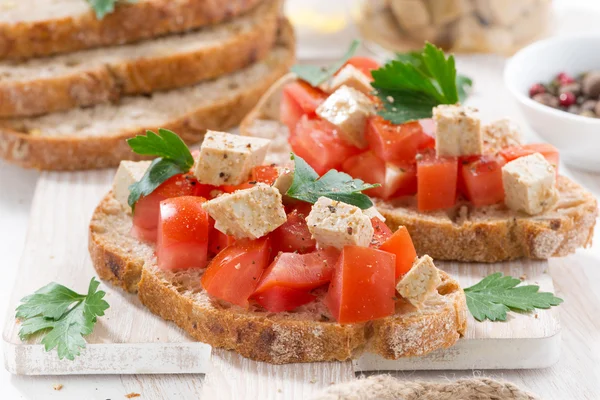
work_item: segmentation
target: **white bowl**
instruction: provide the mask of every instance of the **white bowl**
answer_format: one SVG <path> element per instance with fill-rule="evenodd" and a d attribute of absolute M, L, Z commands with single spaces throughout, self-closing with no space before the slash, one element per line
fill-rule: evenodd
<path fill-rule="evenodd" d="M 560 71 L 573 75 L 592 70 L 600 70 L 600 34 L 587 34 L 585 35 L 556 37 L 537 42 L 521 50 L 508 61 L 504 73 L 504 81 L 510 92 L 516 99 L 526 120 L 541 137 L 559 149 L 562 160 L 573 167 L 594 171 L 600 171 L 600 119 L 580 116 L 543 105 L 529 98 L 528 93 L 530 86 L 539 82 L 550 82 Z"/>

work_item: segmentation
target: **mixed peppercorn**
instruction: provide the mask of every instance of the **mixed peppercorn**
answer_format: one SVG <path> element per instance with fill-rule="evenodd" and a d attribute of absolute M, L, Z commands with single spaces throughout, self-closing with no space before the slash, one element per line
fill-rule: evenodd
<path fill-rule="evenodd" d="M 586 117 L 600 118 L 600 70 L 598 71 L 590 71 L 574 77 L 564 72 L 559 73 L 550 83 L 545 84 L 541 83 L 537 83 L 531 86 L 529 90 L 529 96 L 534 100 L 544 105 Z"/>

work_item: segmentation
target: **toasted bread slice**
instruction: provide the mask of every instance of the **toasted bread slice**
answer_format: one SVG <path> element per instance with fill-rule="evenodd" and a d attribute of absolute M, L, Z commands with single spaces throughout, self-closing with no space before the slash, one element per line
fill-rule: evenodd
<path fill-rule="evenodd" d="M 216 25 L 204 27 L 197 31 L 138 43 L 83 51 L 17 63 L 9 61 L 0 62 L 0 117 L 32 116 L 114 101 L 126 95 L 134 95 L 192 85 L 203 80 L 211 79 L 233 72 L 265 58 L 273 46 L 277 31 L 281 0 L 264 0 L 264 2 L 245 14 L 233 20 Z"/>
<path fill-rule="evenodd" d="M 87 1 L 77 0 L 43 1 L 37 0 L 5 0 L 0 5 L 0 59 L 23 59 L 110 45 L 122 44 L 173 33 L 178 33 L 203 26 L 218 23 L 231 18 L 249 10 L 261 2 L 261 0 L 227 0 L 226 2 L 210 0 L 140 0 L 129 3 L 125 1 L 118 2 L 113 13 L 108 14 L 102 19 L 98 19 Z"/>
<path fill-rule="evenodd" d="M 366 350 L 390 359 L 422 355 L 437 349 L 451 347 L 466 330 L 466 306 L 464 294 L 457 282 L 441 271 L 442 282 L 435 294 L 418 310 L 403 300 L 397 303 L 396 315 L 367 323 L 344 325 L 333 322 L 327 307 L 322 303 L 324 292 L 315 301 L 292 312 L 270 313 L 254 308 L 247 310 L 211 299 L 201 286 L 200 281 L 204 269 L 195 269 L 179 272 L 163 271 L 157 267 L 153 247 L 140 242 L 128 235 L 132 225 L 132 217 L 110 193 L 102 201 L 94 212 L 90 226 L 89 248 L 93 264 L 100 277 L 130 291 L 137 290 L 142 303 L 159 316 L 175 323 L 195 339 L 217 347 L 233 350 L 248 358 L 278 364 L 296 362 L 307 362 L 351 359 Z"/>
<path fill-rule="evenodd" d="M 463 201 L 452 209 L 432 212 L 418 212 L 413 198 L 405 198 L 387 202 L 376 200 L 376 205 L 391 229 L 395 230 L 402 225 L 407 227 L 419 255 L 427 254 L 435 259 L 474 262 L 495 262 L 521 258 L 544 259 L 572 254 L 577 248 L 590 246 L 598 213 L 597 199 L 582 187 L 561 175 L 558 180 L 559 200 L 552 209 L 540 215 L 532 216 L 513 212 L 501 204 L 477 208 Z M 288 144 L 288 130 L 279 120 L 279 107 L 282 85 L 295 79 L 294 74 L 288 74 L 276 83 L 242 122 L 240 129 L 243 135 L 264 137 L 274 140 L 268 161 L 277 163 L 288 162 L 291 149 Z"/>
<path fill-rule="evenodd" d="M 286 20 L 281 27 L 278 42 L 265 59 L 233 73 L 192 86 L 145 96 L 126 97 L 118 104 L 104 104 L 89 108 L 79 109 L 37 117 L 4 120 L 0 121 L 0 156 L 21 166 L 53 170 L 73 170 L 116 166 L 122 159 L 140 159 L 129 148 L 124 139 L 143 133 L 148 129 L 166 128 L 175 131 L 188 143 L 199 142 L 207 129 L 226 130 L 238 124 L 243 117 L 257 102 L 270 85 L 287 72 L 294 59 L 294 38 L 291 26 Z"/>

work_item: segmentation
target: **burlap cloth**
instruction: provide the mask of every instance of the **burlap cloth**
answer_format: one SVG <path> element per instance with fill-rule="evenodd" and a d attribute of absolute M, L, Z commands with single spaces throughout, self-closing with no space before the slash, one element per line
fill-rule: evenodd
<path fill-rule="evenodd" d="M 522 390 L 510 383 L 498 381 L 488 378 L 463 379 L 452 382 L 435 382 L 405 381 L 399 380 L 388 375 L 378 375 L 363 379 L 359 379 L 351 382 L 330 386 L 312 400 L 361 400 L 365 399 L 390 400 L 510 400 L 540 400 L 537 396 Z"/>

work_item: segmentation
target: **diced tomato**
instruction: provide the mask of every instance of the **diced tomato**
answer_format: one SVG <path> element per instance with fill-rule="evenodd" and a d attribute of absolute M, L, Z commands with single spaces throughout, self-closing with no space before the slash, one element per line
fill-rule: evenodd
<path fill-rule="evenodd" d="M 298 289 L 282 286 L 274 286 L 252 297 L 254 300 L 266 310 L 270 312 L 275 312 L 290 311 L 302 305 L 312 302 L 316 297 L 306 290 Z"/>
<path fill-rule="evenodd" d="M 376 61 L 368 57 L 354 56 L 347 61 L 345 65 L 351 65 L 358 69 L 366 76 L 372 81 L 373 80 L 371 72 L 372 70 L 380 68 L 380 64 Z"/>
<path fill-rule="evenodd" d="M 208 248 L 209 254 L 214 255 L 218 254 L 222 250 L 235 242 L 235 238 L 233 236 L 227 235 L 221 232 L 214 228 L 214 220 L 211 219 L 212 225 L 209 229 L 209 237 Z"/>
<path fill-rule="evenodd" d="M 295 135 L 296 127 L 298 122 L 304 113 L 302 109 L 298 103 L 294 100 L 290 94 L 284 91 L 282 95 L 280 106 L 280 118 L 281 122 L 287 126 L 289 130 L 291 135 Z"/>
<path fill-rule="evenodd" d="M 299 215 L 304 218 L 308 216 L 312 209 L 312 204 L 310 203 L 298 200 L 294 200 L 285 206 L 286 212 L 286 213 L 291 214 L 295 209 Z"/>
<path fill-rule="evenodd" d="M 528 144 L 520 146 L 515 146 L 507 147 L 501 150 L 500 153 L 505 159 L 507 163 L 518 158 L 536 153 L 541 153 L 548 162 L 555 166 L 556 171 L 558 172 L 560 158 L 558 149 L 551 144 L 543 143 L 538 143 L 534 144 Z"/>
<path fill-rule="evenodd" d="M 424 133 L 434 139 L 434 143 L 433 141 L 431 144 L 432 149 L 435 145 L 436 127 L 435 121 L 432 119 L 422 119 L 418 121 Z"/>
<path fill-rule="evenodd" d="M 170 198 L 184 196 L 193 196 L 198 194 L 198 187 L 202 187 L 193 176 L 181 174 L 172 177 L 164 182 L 150 194 L 139 199 L 135 206 L 133 217 L 133 226 L 131 232 L 132 236 L 140 240 L 150 242 L 155 242 L 157 237 L 157 231 L 159 212 L 159 205 L 161 201 Z"/>
<path fill-rule="evenodd" d="M 222 191 L 224 193 L 232 193 L 239 190 L 242 190 L 251 188 L 255 186 L 256 185 L 248 182 L 245 182 L 237 185 L 223 185 L 218 187 L 218 190 Z"/>
<path fill-rule="evenodd" d="M 335 267 L 334 274 L 326 296 L 325 302 L 336 321 L 340 323 L 357 323 L 385 317 L 393 314 L 395 309 L 395 255 L 390 253 L 371 248 L 356 246 L 345 246 Z"/>
<path fill-rule="evenodd" d="M 402 225 L 394 234 L 380 246 L 379 249 L 396 255 L 395 270 L 395 278 L 397 280 L 411 269 L 417 254 L 408 230 Z"/>
<path fill-rule="evenodd" d="M 280 253 L 265 271 L 255 292 L 256 295 L 268 289 L 277 286 L 283 286 L 298 289 L 310 290 L 327 284 L 331 279 L 335 265 L 340 255 L 340 251 L 334 248 L 327 248 L 315 252 L 306 254 L 288 253 Z"/>
<path fill-rule="evenodd" d="M 483 206 L 493 204 L 504 201 L 504 191 L 502 177 L 502 166 L 506 163 L 503 157 L 491 155 L 477 156 L 472 162 L 464 161 L 461 166 L 461 181 L 464 186 L 464 193 L 468 200 L 476 206 Z"/>
<path fill-rule="evenodd" d="M 397 125 L 393 124 L 379 116 L 374 116 L 369 119 L 365 133 L 370 149 L 380 158 L 385 161 L 397 163 L 411 164 L 415 162 L 415 157 L 418 151 L 422 149 L 433 147 L 435 142 L 433 137 L 425 133 L 422 126 L 418 121 Z"/>
<path fill-rule="evenodd" d="M 280 252 L 296 252 L 302 254 L 313 251 L 316 247 L 316 241 L 312 238 L 305 219 L 307 215 L 301 213 L 296 210 L 294 210 L 287 215 L 287 221 L 282 225 L 276 229 L 270 234 L 273 248 L 273 254 Z"/>
<path fill-rule="evenodd" d="M 310 116 L 314 116 L 317 108 L 321 103 L 323 103 L 328 96 L 328 94 L 318 88 L 313 87 L 309 83 L 299 80 L 298 81 L 292 82 L 284 86 L 283 91 L 284 95 L 286 94 L 297 103 L 302 110 L 304 114 L 308 114 Z"/>
<path fill-rule="evenodd" d="M 433 151 L 425 151 L 418 156 L 417 165 L 417 174 L 418 186 L 417 197 L 418 209 L 421 211 L 427 211 L 448 208 L 453 206 L 456 202 L 458 170 L 458 162 L 457 158 L 451 157 L 437 157 Z"/>
<path fill-rule="evenodd" d="M 376 217 L 372 217 L 371 221 L 374 231 L 373 237 L 371 241 L 370 247 L 374 248 L 378 248 L 392 236 L 392 232 L 387 225 L 383 221 Z"/>
<path fill-rule="evenodd" d="M 365 191 L 365 194 L 378 197 L 387 200 L 394 197 L 415 194 L 417 190 L 416 168 L 412 165 L 401 167 L 386 162 L 377 157 L 371 150 L 346 159 L 342 167 L 343 171 L 356 178 L 358 178 L 368 183 L 381 183 L 380 187 Z"/>
<path fill-rule="evenodd" d="M 303 116 L 298 123 L 295 136 L 290 137 L 289 141 L 294 153 L 302 158 L 320 175 L 322 175 L 331 169 L 336 169 L 340 167 L 344 160 L 361 151 L 356 147 L 346 144 L 333 127 L 325 121 L 314 119 L 310 119 L 306 116 Z"/>
<path fill-rule="evenodd" d="M 207 263 L 207 252 L 209 236 L 209 217 L 202 207 L 202 203 L 206 202 L 204 198 L 192 196 L 183 196 L 163 200 L 160 204 L 160 208 L 156 252 L 159 268 L 167 270 L 178 270 L 192 268 L 205 268 Z"/>
<path fill-rule="evenodd" d="M 252 169 L 252 180 L 256 182 L 266 183 L 264 184 L 272 185 L 276 180 L 279 176 L 279 169 L 274 165 L 265 165 L 261 166 L 257 166 Z"/>
<path fill-rule="evenodd" d="M 244 307 L 248 307 L 248 299 L 256 288 L 263 272 L 269 263 L 270 253 L 270 241 L 267 237 L 254 240 L 242 239 L 225 248 L 212 259 L 201 279 L 203 287 L 210 295 L 222 300 Z"/>

